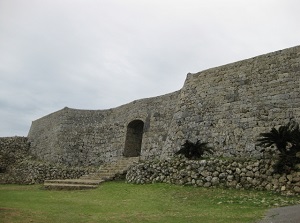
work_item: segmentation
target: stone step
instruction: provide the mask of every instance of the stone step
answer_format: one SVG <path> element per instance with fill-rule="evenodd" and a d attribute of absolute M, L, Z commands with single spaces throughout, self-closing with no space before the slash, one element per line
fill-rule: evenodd
<path fill-rule="evenodd" d="M 99 180 L 100 179 L 104 181 L 108 181 L 113 179 L 114 178 L 114 174 L 113 176 L 99 176 L 101 177 L 95 176 L 91 176 L 87 178 L 81 178 L 84 179 Z"/>
<path fill-rule="evenodd" d="M 87 175 L 83 175 L 83 176 L 96 175 L 107 175 L 119 173 L 123 173 L 127 171 L 128 168 L 125 168 L 119 169 L 114 168 L 106 171 L 99 171 L 88 174 Z"/>
<path fill-rule="evenodd" d="M 56 183 L 44 183 L 44 188 L 46 189 L 63 190 L 75 190 L 92 189 L 96 189 L 99 185 L 80 184 L 74 184 L 66 183 L 68 184 Z"/>
<path fill-rule="evenodd" d="M 45 180 L 44 184 L 44 188 L 49 189 L 58 189 L 75 190 L 90 189 L 94 189 L 98 187 L 100 183 L 101 183 L 105 180 L 94 180 L 90 179 L 86 180 L 82 179 L 65 179 L 63 180 Z"/>
<path fill-rule="evenodd" d="M 108 170 L 100 170 L 94 173 L 101 173 L 106 174 L 118 172 L 126 171 L 128 168 L 126 167 L 122 167 L 124 168 L 112 168 Z"/>
<path fill-rule="evenodd" d="M 133 162 L 128 162 L 126 163 L 115 163 L 108 165 L 100 167 L 99 170 L 106 170 L 112 168 L 112 167 L 121 168 L 127 167 L 135 163 Z"/>
<path fill-rule="evenodd" d="M 101 175 L 103 174 L 98 175 L 94 174 L 96 175 L 92 175 L 84 176 L 80 177 L 80 179 L 87 180 L 98 180 L 102 179 L 103 180 L 107 180 L 115 176 L 115 174 L 111 174 Z"/>
<path fill-rule="evenodd" d="M 94 173 L 87 175 L 81 176 L 80 179 L 84 179 L 88 180 L 91 176 L 93 178 L 97 177 L 99 178 L 104 177 L 108 177 L 113 176 L 117 173 L 115 172 L 112 172 L 108 173 Z"/>
<path fill-rule="evenodd" d="M 44 183 L 51 184 L 51 183 L 56 184 L 77 184 L 94 185 L 99 185 L 102 181 L 103 183 L 103 180 L 99 180 L 85 179 L 65 179 L 61 180 L 57 179 L 59 180 L 45 180 Z"/>
<path fill-rule="evenodd" d="M 113 163 L 106 164 L 99 168 L 98 172 L 91 173 L 87 175 L 82 176 L 78 179 L 51 180 L 45 180 L 44 185 L 45 189 L 65 189 L 70 190 L 75 189 L 73 190 L 80 189 L 93 189 L 98 187 L 100 183 L 101 183 L 107 180 L 112 180 L 118 174 L 125 174 L 128 168 L 139 161 L 139 157 L 133 157 L 129 158 L 123 158 Z"/>

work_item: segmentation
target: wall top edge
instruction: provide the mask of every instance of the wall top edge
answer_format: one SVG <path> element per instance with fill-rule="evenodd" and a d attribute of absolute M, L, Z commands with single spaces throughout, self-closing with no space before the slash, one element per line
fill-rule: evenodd
<path fill-rule="evenodd" d="M 297 52 L 300 52 L 300 45 L 298 45 L 296 46 L 287 48 L 267 53 L 252 57 L 236 61 L 218 66 L 206 69 L 203 70 L 195 73 L 188 73 L 187 75 L 187 79 L 188 79 L 193 76 L 197 76 L 203 73 L 209 72 L 213 70 L 221 69 L 227 67 L 233 67 L 239 64 L 258 60 L 261 58 L 271 57 L 275 57 L 279 55 L 280 54 L 285 54 Z"/>

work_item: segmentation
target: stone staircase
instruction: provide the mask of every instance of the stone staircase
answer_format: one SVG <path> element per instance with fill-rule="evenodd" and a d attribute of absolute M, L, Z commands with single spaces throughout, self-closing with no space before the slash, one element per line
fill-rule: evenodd
<path fill-rule="evenodd" d="M 113 180 L 125 174 L 130 166 L 134 164 L 139 162 L 139 157 L 123 157 L 115 162 L 109 163 L 104 165 L 100 167 L 98 171 L 90 174 L 81 176 L 79 179 L 75 179 L 53 180 L 44 180 L 44 188 L 49 189 L 65 189 L 69 190 L 88 189 L 94 189 L 98 187 L 102 182 L 107 181 Z"/>

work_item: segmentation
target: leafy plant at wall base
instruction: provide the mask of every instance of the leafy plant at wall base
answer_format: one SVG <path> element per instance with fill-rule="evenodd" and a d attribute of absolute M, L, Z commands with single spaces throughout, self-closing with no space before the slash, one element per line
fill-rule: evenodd
<path fill-rule="evenodd" d="M 175 153 L 175 155 L 179 155 L 181 154 L 185 156 L 186 158 L 191 159 L 198 159 L 202 157 L 204 153 L 207 153 L 212 154 L 213 152 L 213 148 L 209 147 L 208 144 L 209 143 L 203 142 L 203 143 L 199 140 L 198 139 L 196 143 L 194 143 L 188 140 L 187 139 L 183 145 L 182 145 L 180 150 Z"/>
<path fill-rule="evenodd" d="M 275 145 L 275 147 L 279 153 L 279 158 L 278 162 L 274 165 L 275 172 L 280 173 L 289 173 L 293 169 L 294 169 L 296 164 L 300 162 L 300 158 L 296 156 L 299 151 L 300 153 L 300 135 L 299 124 L 294 121 L 290 121 L 287 125 L 281 126 L 278 129 L 272 128 L 270 132 L 260 134 L 260 138 L 257 138 L 258 146 L 262 146 L 266 148 Z"/>

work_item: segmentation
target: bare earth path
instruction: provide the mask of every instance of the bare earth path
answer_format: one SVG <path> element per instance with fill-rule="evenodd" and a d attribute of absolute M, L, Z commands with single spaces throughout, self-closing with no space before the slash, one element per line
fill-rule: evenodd
<path fill-rule="evenodd" d="M 275 208 L 271 209 L 267 212 L 266 217 L 262 220 L 257 223 L 300 223 L 300 205 L 294 205 L 296 206 L 291 206 Z"/>

